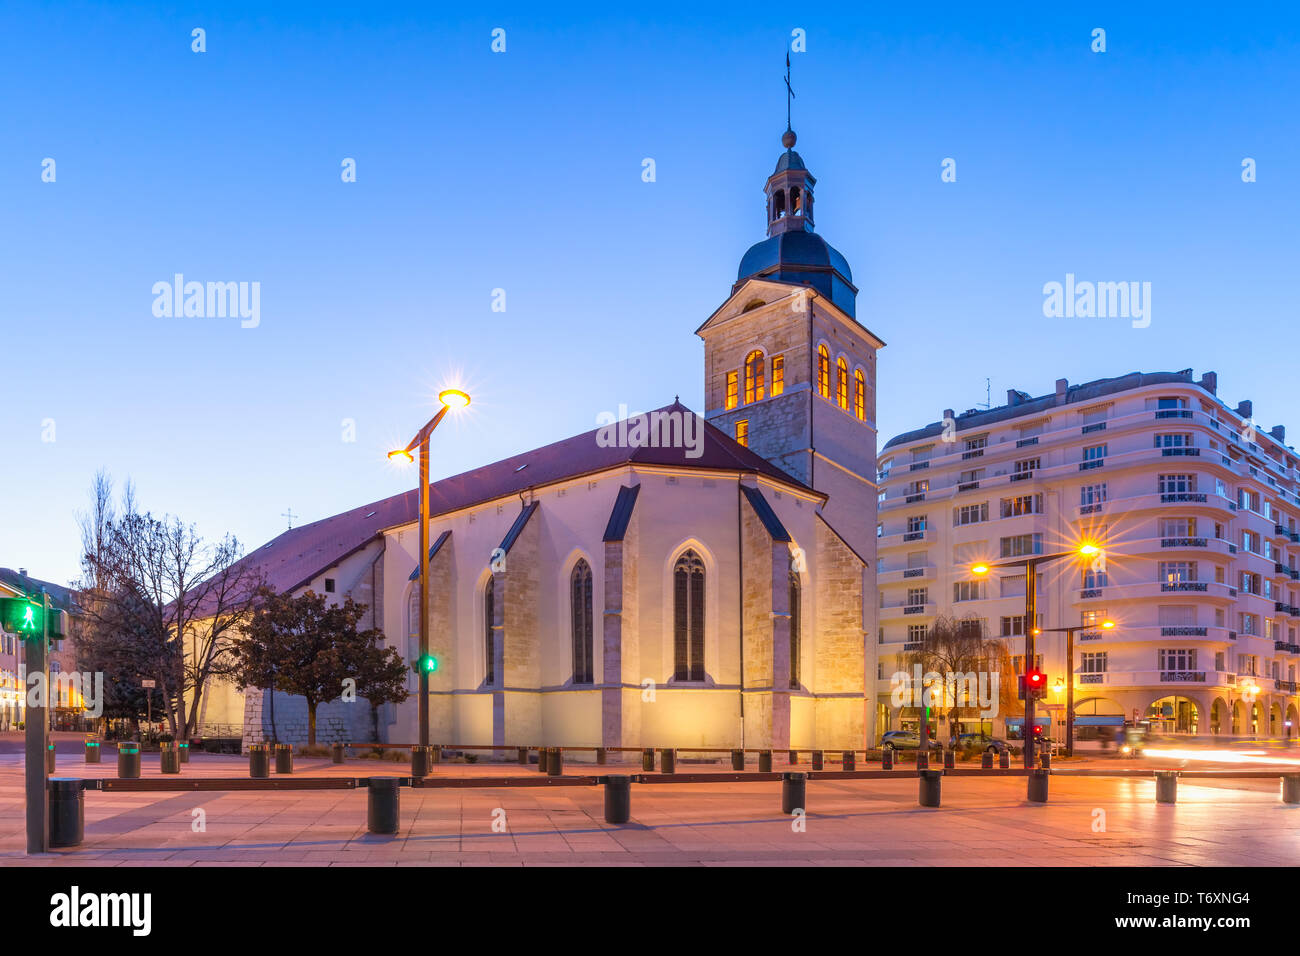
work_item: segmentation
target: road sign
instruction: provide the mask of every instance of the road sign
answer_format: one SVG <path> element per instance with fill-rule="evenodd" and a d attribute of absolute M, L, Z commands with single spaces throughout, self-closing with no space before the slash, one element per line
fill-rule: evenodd
<path fill-rule="evenodd" d="M 151 689 L 156 687 L 156 681 L 153 679 L 141 679 L 141 688 Z"/>

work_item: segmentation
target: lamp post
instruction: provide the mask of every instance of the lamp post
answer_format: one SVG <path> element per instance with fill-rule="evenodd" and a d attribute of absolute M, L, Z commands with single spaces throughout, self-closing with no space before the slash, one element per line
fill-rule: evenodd
<path fill-rule="evenodd" d="M 412 450 L 418 447 L 419 458 L 418 479 L 418 543 L 417 574 L 419 598 L 419 663 L 417 667 L 419 687 L 418 714 L 419 746 L 429 747 L 429 731 L 428 670 L 423 663 L 429 652 L 429 631 L 428 626 L 429 594 L 427 570 L 428 557 L 429 487 L 429 437 L 450 409 L 467 407 L 470 403 L 470 395 L 458 389 L 447 389 L 440 392 L 438 399 L 442 406 L 434 417 L 422 427 L 404 449 L 390 452 L 388 456 L 390 460 L 408 463 L 413 459 Z"/>
<path fill-rule="evenodd" d="M 1105 553 L 1096 544 L 1086 543 L 1075 549 L 1044 555 L 1034 555 L 995 564 L 979 563 L 972 566 L 971 571 L 977 575 L 985 575 L 995 568 L 1024 567 L 1026 576 L 1025 627 L 1025 674 L 1035 667 L 1035 646 L 1037 611 L 1036 576 L 1038 566 L 1063 558 L 1096 557 Z M 1026 687 L 1025 700 L 1025 711 L 1022 729 L 1024 765 L 1028 769 L 1035 767 L 1035 744 L 1033 730 L 1035 699 L 1031 691 Z"/>
<path fill-rule="evenodd" d="M 1074 729 L 1074 675 L 1073 658 L 1075 634 L 1091 627 L 1081 625 L 1072 627 L 1041 629 L 1047 633 L 1064 633 L 1066 637 L 1066 667 L 1067 671 L 1064 686 L 1066 694 L 1066 755 L 1073 757 Z M 1107 620 L 1099 625 L 1104 629 L 1111 629 L 1116 626 L 1113 621 Z"/>

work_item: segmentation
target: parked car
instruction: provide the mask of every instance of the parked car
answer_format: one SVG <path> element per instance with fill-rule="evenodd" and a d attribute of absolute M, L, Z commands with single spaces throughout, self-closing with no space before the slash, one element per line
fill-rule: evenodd
<path fill-rule="evenodd" d="M 999 753 L 1010 752 L 1010 747 L 1005 740 L 982 733 L 962 733 L 958 738 L 959 749 L 976 749 L 981 751 Z"/>
<path fill-rule="evenodd" d="M 884 732 L 882 736 L 880 745 L 882 750 L 920 750 L 920 735 L 918 731 L 902 730 Z M 942 750 L 942 744 L 932 737 L 929 741 L 929 750 Z"/>

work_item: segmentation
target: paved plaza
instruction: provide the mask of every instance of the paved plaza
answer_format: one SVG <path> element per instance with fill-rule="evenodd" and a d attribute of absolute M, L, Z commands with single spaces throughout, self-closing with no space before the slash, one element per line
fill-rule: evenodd
<path fill-rule="evenodd" d="M 86 866 L 567 865 L 1039 865 L 1043 866 L 1292 865 L 1300 856 L 1300 808 L 1281 804 L 1277 779 L 1182 782 L 1176 805 L 1158 805 L 1153 780 L 1052 776 L 1047 805 L 1027 804 L 1024 777 L 944 778 L 941 809 L 918 807 L 916 779 L 809 781 L 803 826 L 780 812 L 780 782 L 633 785 L 631 822 L 621 827 L 604 823 L 602 787 L 556 787 L 401 790 L 401 833 L 392 837 L 366 833 L 366 791 L 90 793 L 85 793 L 85 840 L 81 847 L 26 857 L 21 754 L 0 754 L 0 865 Z M 351 758 L 343 765 L 298 757 L 294 776 L 403 776 L 407 764 Z M 247 758 L 195 754 L 181 776 L 247 777 Z M 441 763 L 436 775 L 536 778 L 535 766 Z M 55 777 L 113 777 L 114 753 L 106 747 L 105 763 L 86 765 L 80 755 L 60 752 Z M 160 778 L 158 754 L 143 755 L 143 778 Z M 679 771 L 725 771 L 719 765 L 679 766 Z M 591 765 L 566 765 L 568 774 L 596 773 Z M 599 769 L 635 774 L 639 764 Z"/>

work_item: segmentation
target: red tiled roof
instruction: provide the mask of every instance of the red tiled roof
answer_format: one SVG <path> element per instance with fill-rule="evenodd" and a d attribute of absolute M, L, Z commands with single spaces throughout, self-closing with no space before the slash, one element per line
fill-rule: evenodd
<path fill-rule="evenodd" d="M 811 489 L 710 424 L 705 423 L 702 455 L 688 458 L 684 447 L 603 447 L 597 443 L 600 428 L 430 484 L 430 514 L 436 516 L 586 474 L 604 471 L 628 463 L 757 473 L 798 488 Z M 270 585 L 281 592 L 294 590 L 364 546 L 384 529 L 417 520 L 417 492 L 413 490 L 287 531 L 242 559 L 260 568 Z M 677 401 L 656 412 L 695 414 Z"/>

